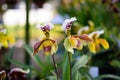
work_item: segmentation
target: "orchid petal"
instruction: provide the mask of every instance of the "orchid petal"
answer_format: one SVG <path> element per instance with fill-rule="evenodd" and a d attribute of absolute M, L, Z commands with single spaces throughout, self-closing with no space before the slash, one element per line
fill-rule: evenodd
<path fill-rule="evenodd" d="M 34 46 L 34 50 L 33 55 L 35 55 L 37 53 L 39 48 L 41 44 L 40 40 L 39 42 L 37 42 Z"/>
<path fill-rule="evenodd" d="M 98 39 L 100 44 L 106 49 L 110 48 L 109 47 L 109 43 L 104 39 L 100 38 L 101 39 Z"/>
<path fill-rule="evenodd" d="M 95 44 L 96 43 L 91 42 L 93 43 L 89 43 L 88 46 L 89 50 L 94 53 L 96 53 Z"/>

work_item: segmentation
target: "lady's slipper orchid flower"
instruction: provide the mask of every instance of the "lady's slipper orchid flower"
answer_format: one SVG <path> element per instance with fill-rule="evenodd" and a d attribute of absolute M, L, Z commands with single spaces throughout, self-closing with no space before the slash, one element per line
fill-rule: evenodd
<path fill-rule="evenodd" d="M 74 50 L 72 49 L 76 49 L 81 50 L 84 44 L 92 41 L 92 39 L 90 39 L 88 35 L 85 34 L 81 35 L 71 35 L 70 32 L 72 23 L 77 20 L 74 16 L 73 18 L 69 19 L 67 19 L 63 22 L 62 29 L 64 29 L 66 33 L 68 36 L 65 40 L 64 43 L 65 48 L 67 51 L 72 53 L 73 54 L 74 54 Z"/>
<path fill-rule="evenodd" d="M 55 53 L 56 53 L 57 49 L 57 44 L 55 40 L 49 38 L 50 34 L 50 30 L 54 27 L 53 25 L 49 23 L 50 24 L 46 24 L 43 26 L 36 26 L 42 30 L 45 36 L 45 38 L 44 38 L 40 41 L 35 44 L 34 47 L 34 53 L 32 54 L 36 54 L 38 51 L 39 50 L 43 50 L 45 55 L 49 55 Z"/>
<path fill-rule="evenodd" d="M 72 23 L 77 20 L 74 16 L 73 18 L 69 19 L 67 19 L 63 22 L 62 29 L 65 30 L 65 33 L 68 34 L 67 31 L 71 29 Z"/>
<path fill-rule="evenodd" d="M 26 71 L 21 69 L 22 68 L 13 68 L 8 74 L 8 76 L 9 80 L 29 80 L 25 77 L 26 75 L 27 74 L 31 71 L 27 70 Z"/>
<path fill-rule="evenodd" d="M 93 39 L 93 42 L 89 43 L 88 46 L 90 51 L 94 53 L 95 53 L 100 50 L 100 44 L 106 49 L 110 48 L 109 47 L 109 44 L 105 39 L 101 38 L 98 37 L 105 32 L 103 31 L 105 30 L 101 30 L 101 31 L 92 32 L 92 33 L 88 35 Z"/>
<path fill-rule="evenodd" d="M 82 49 L 84 44 L 88 43 L 92 41 L 93 40 L 89 38 L 88 35 L 84 34 L 79 36 L 77 35 L 72 35 L 67 37 L 64 42 L 65 49 L 69 52 L 72 52 L 70 53 L 74 54 L 74 50 L 73 49 L 83 50 Z"/>
<path fill-rule="evenodd" d="M 37 42 L 34 46 L 34 51 L 33 55 L 37 53 L 39 49 L 40 50 L 43 50 L 45 55 L 48 55 L 56 53 L 57 49 L 57 44 L 55 40 L 51 39 L 44 39 L 41 41 Z"/>
<path fill-rule="evenodd" d="M 6 34 L 6 29 L 1 29 L 0 32 L 0 50 L 2 46 L 3 47 L 7 48 L 10 42 L 11 44 L 15 43 L 15 42 L 14 38 L 7 35 Z"/>

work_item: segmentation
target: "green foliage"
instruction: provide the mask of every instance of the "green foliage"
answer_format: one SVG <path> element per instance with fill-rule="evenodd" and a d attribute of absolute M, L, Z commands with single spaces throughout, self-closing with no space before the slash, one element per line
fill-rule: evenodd
<path fill-rule="evenodd" d="M 64 53 L 63 64 L 62 74 L 63 76 L 63 80 L 70 80 L 70 70 L 68 58 L 67 52 Z"/>

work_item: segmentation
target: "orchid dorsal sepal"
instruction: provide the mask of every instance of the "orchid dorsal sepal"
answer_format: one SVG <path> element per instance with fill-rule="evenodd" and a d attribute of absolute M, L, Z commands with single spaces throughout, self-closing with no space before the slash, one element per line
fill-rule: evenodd
<path fill-rule="evenodd" d="M 77 20 L 76 17 L 71 17 L 73 18 L 67 19 L 65 20 L 62 25 L 62 29 L 65 30 L 65 31 L 70 29 L 73 22 Z"/>
<path fill-rule="evenodd" d="M 36 26 L 37 28 L 42 30 L 43 31 L 49 31 L 54 28 L 54 25 L 51 23 L 47 23 L 43 25 L 37 24 Z"/>
<path fill-rule="evenodd" d="M 89 34 L 89 37 L 93 38 L 97 38 L 102 34 L 104 34 L 104 30 L 100 30 L 102 31 L 96 31 Z"/>

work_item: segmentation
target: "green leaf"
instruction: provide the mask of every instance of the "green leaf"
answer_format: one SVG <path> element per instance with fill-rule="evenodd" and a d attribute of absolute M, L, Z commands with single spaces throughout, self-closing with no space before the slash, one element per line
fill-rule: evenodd
<path fill-rule="evenodd" d="M 75 64 L 72 69 L 72 76 L 74 76 L 78 70 L 82 67 L 86 66 L 86 65 L 88 61 L 88 56 L 86 55 L 85 55 L 81 56 L 81 57 Z"/>
<path fill-rule="evenodd" d="M 67 52 L 65 53 L 64 54 L 63 67 L 62 73 L 63 77 L 63 80 L 70 80 L 70 69 L 69 65 Z"/>
<path fill-rule="evenodd" d="M 23 64 L 15 60 L 11 59 L 9 61 L 13 64 L 22 68 L 27 69 L 35 69 L 33 67 L 25 64 Z"/>
<path fill-rule="evenodd" d="M 115 59 L 111 61 L 110 64 L 112 66 L 118 68 L 120 68 L 120 61 L 116 59 Z"/>
<path fill-rule="evenodd" d="M 106 78 L 118 80 L 120 80 L 120 77 L 115 75 L 109 74 L 104 74 L 106 75 L 101 75 L 95 78 L 95 80 L 102 80 Z"/>
<path fill-rule="evenodd" d="M 81 80 L 81 75 L 79 71 L 77 71 L 75 76 L 75 80 Z"/>
<path fill-rule="evenodd" d="M 43 63 L 39 57 L 38 55 L 33 55 L 33 50 L 30 46 L 26 44 L 27 45 L 24 45 L 25 50 L 28 52 L 28 53 L 39 66 L 41 69 L 44 69 Z"/>

